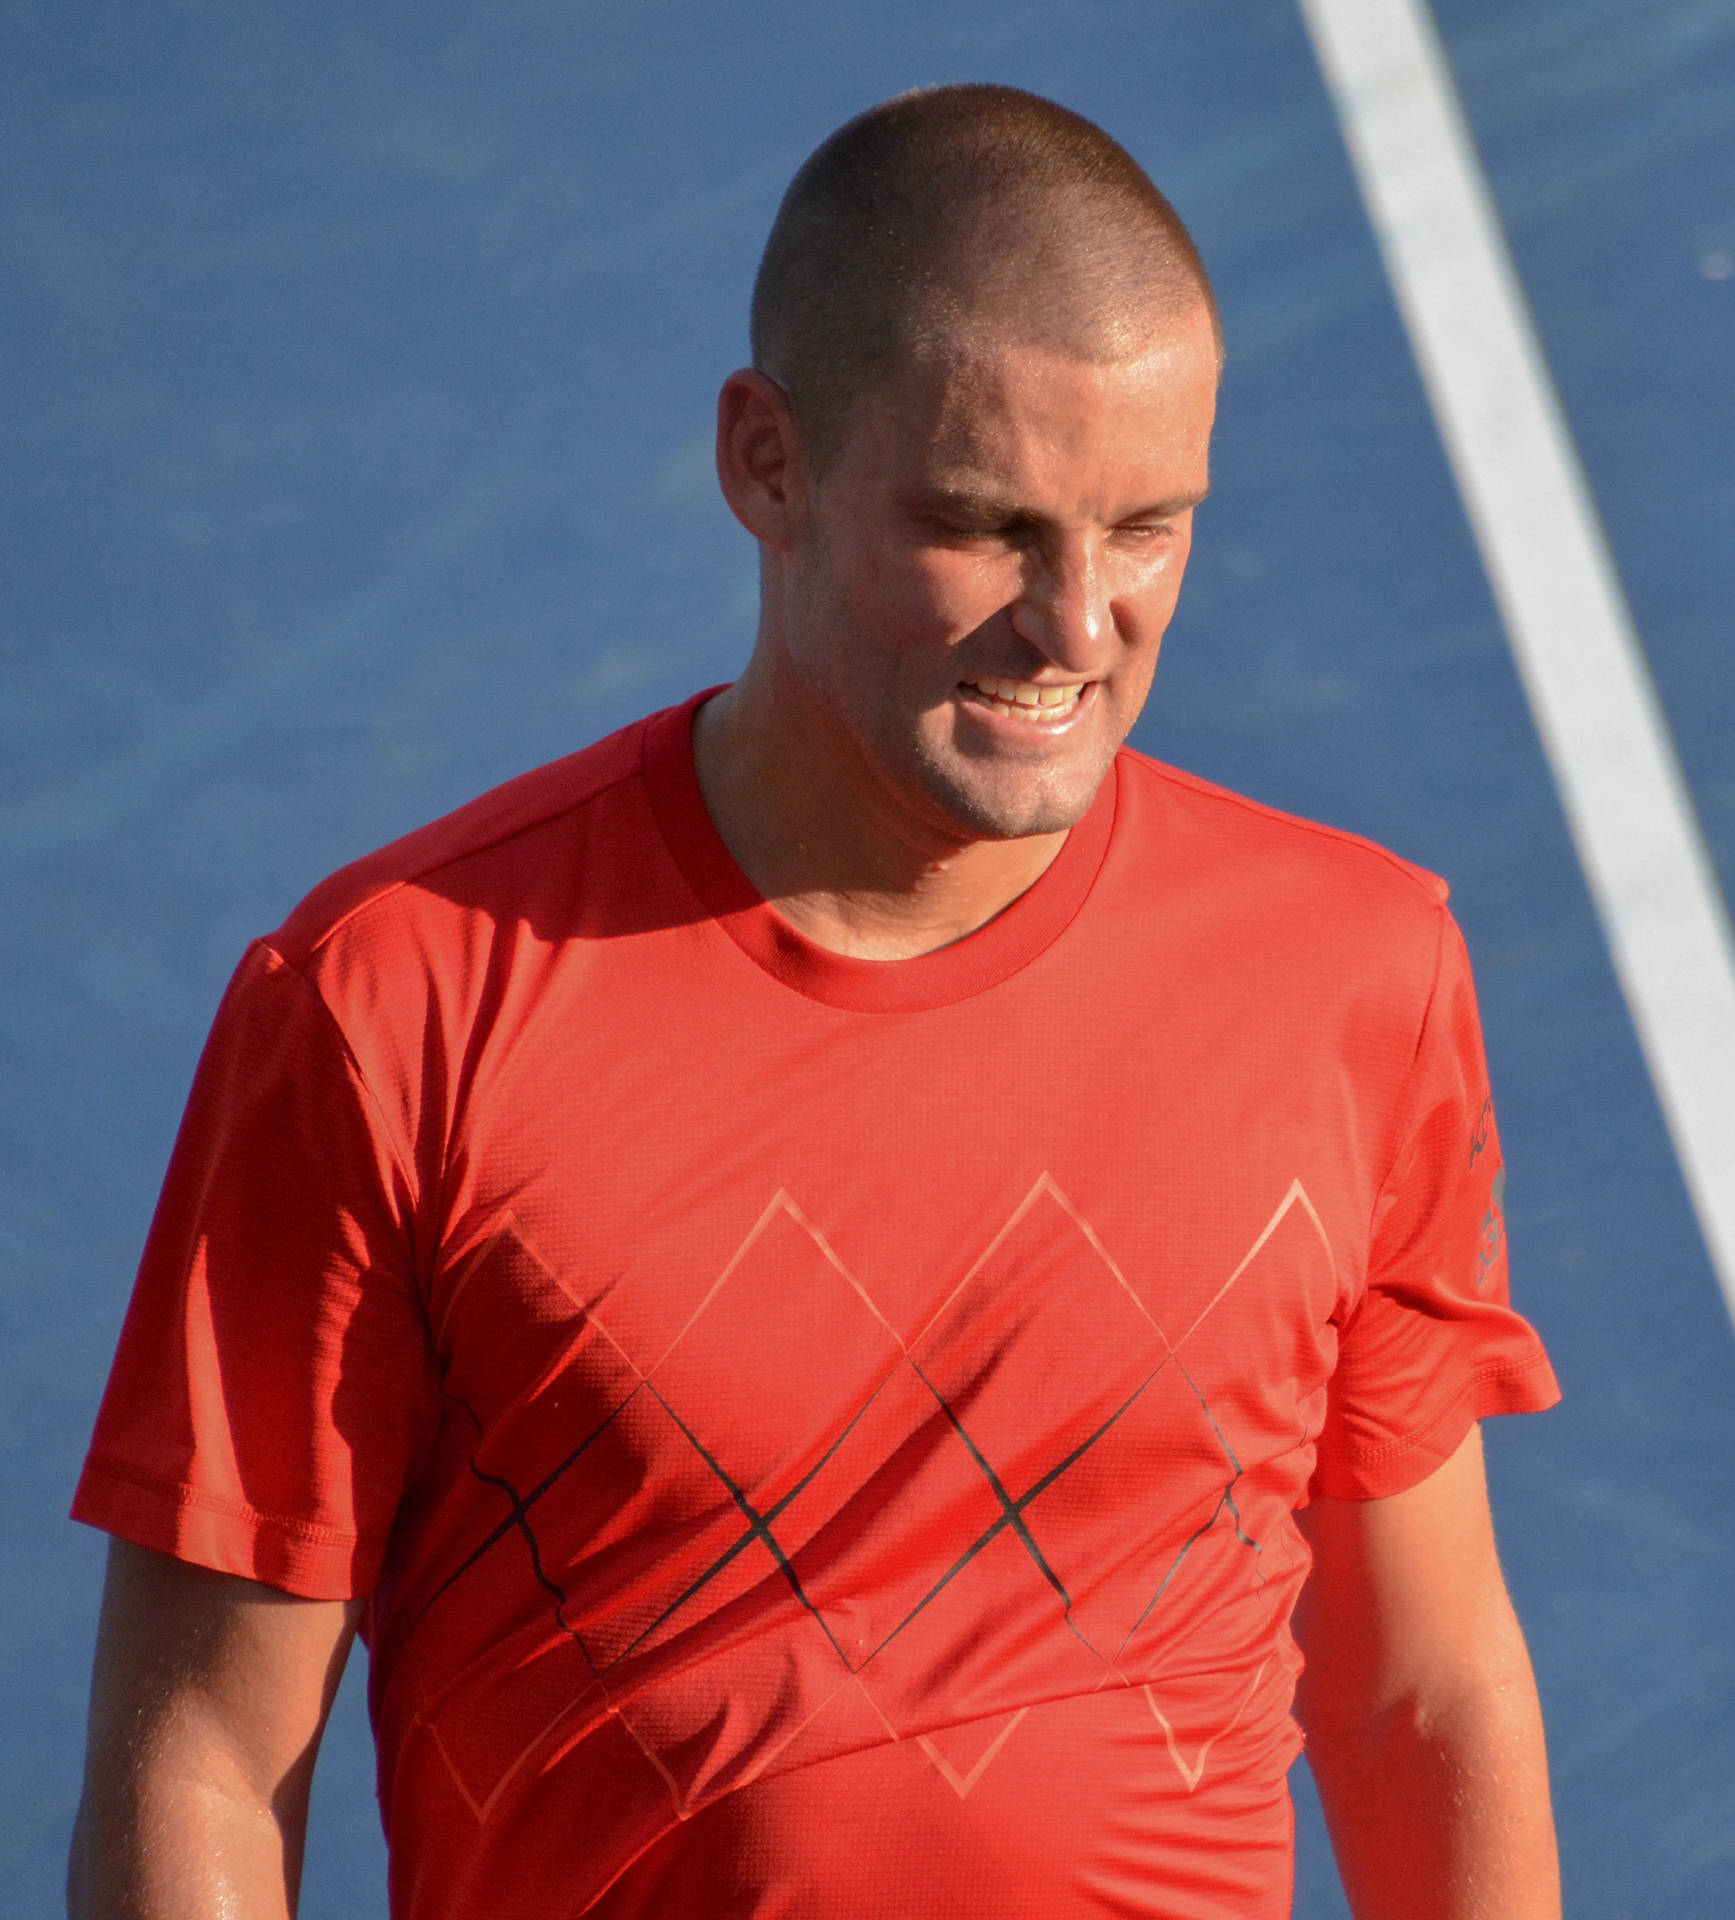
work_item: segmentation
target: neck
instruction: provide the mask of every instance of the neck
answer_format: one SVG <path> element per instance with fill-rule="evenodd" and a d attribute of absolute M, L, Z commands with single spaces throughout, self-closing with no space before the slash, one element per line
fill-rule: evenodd
<path fill-rule="evenodd" d="M 699 709 L 694 732 L 695 768 L 708 811 L 730 854 L 765 900 L 814 944 L 841 955 L 874 959 L 907 959 L 949 945 L 994 919 L 1040 877 L 1065 844 L 1065 832 L 999 840 L 970 839 L 964 830 L 909 814 L 863 764 L 854 742 L 828 728 L 795 686 L 778 686 L 756 658 L 740 681 Z"/>

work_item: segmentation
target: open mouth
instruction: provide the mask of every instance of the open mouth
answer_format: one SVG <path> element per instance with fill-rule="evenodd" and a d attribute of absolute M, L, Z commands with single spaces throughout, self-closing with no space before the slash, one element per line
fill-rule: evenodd
<path fill-rule="evenodd" d="M 983 677 L 973 681 L 960 682 L 961 689 L 970 703 L 984 705 L 1000 716 L 1039 726 L 1052 726 L 1069 719 L 1077 710 L 1087 683 L 1059 686 L 999 678 Z"/>

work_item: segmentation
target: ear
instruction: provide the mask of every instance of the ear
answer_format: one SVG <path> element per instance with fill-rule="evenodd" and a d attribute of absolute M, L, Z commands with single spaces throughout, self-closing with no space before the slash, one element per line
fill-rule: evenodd
<path fill-rule="evenodd" d="M 724 382 L 718 400 L 716 463 L 722 492 L 735 515 L 756 539 L 773 548 L 786 548 L 797 529 L 805 496 L 805 471 L 798 432 L 787 394 L 779 384 L 753 368 L 733 371 Z"/>

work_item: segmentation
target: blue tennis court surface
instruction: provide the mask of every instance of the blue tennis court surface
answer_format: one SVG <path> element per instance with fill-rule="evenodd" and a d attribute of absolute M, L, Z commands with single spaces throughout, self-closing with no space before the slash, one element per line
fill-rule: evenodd
<path fill-rule="evenodd" d="M 102 1544 L 63 1518 L 178 1113 L 210 1012 L 241 947 L 329 869 L 508 776 L 738 668 L 750 640 L 756 565 L 710 477 L 711 404 L 719 376 L 745 357 L 746 288 L 783 183 L 815 141 L 861 106 L 911 85 L 977 77 L 1037 88 L 1098 119 L 1148 165 L 1193 227 L 1222 296 L 1230 354 L 1212 500 L 1138 745 L 1267 801 L 1368 834 L 1448 876 L 1477 968 L 1507 1157 L 1514 1292 L 1548 1339 L 1567 1398 L 1557 1411 L 1490 1432 L 1497 1523 L 1547 1708 L 1570 1913 L 1600 1919 L 1735 1912 L 1735 1344 L 1309 44 L 1292 0 L 844 5 L 461 5 L 15 4 L 0 19 L 6 547 L 0 590 L 0 965 L 0 1312 L 4 1312 L 3 1705 L 12 1763 L 0 1833 L 0 1910 L 53 1911 L 76 1786 Z M 1435 12 L 1724 891 L 1735 876 L 1735 0 L 1440 0 Z M 352 1672 L 321 1769 L 303 1914 L 318 1920 L 385 1911 L 360 1691 Z M 1323 1838 L 1304 1795 L 1298 1916 L 1342 1914 Z"/>

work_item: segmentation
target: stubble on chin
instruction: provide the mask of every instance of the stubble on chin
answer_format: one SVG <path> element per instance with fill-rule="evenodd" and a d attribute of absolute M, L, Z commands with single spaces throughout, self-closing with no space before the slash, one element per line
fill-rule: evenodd
<path fill-rule="evenodd" d="M 1026 769 L 977 761 L 955 749 L 947 752 L 918 749 L 917 760 L 921 786 L 928 803 L 950 827 L 972 841 L 1004 841 L 1063 833 L 1075 826 L 1088 814 L 1113 763 L 1116 747 L 1112 745 L 1077 763 L 1054 769 Z"/>

